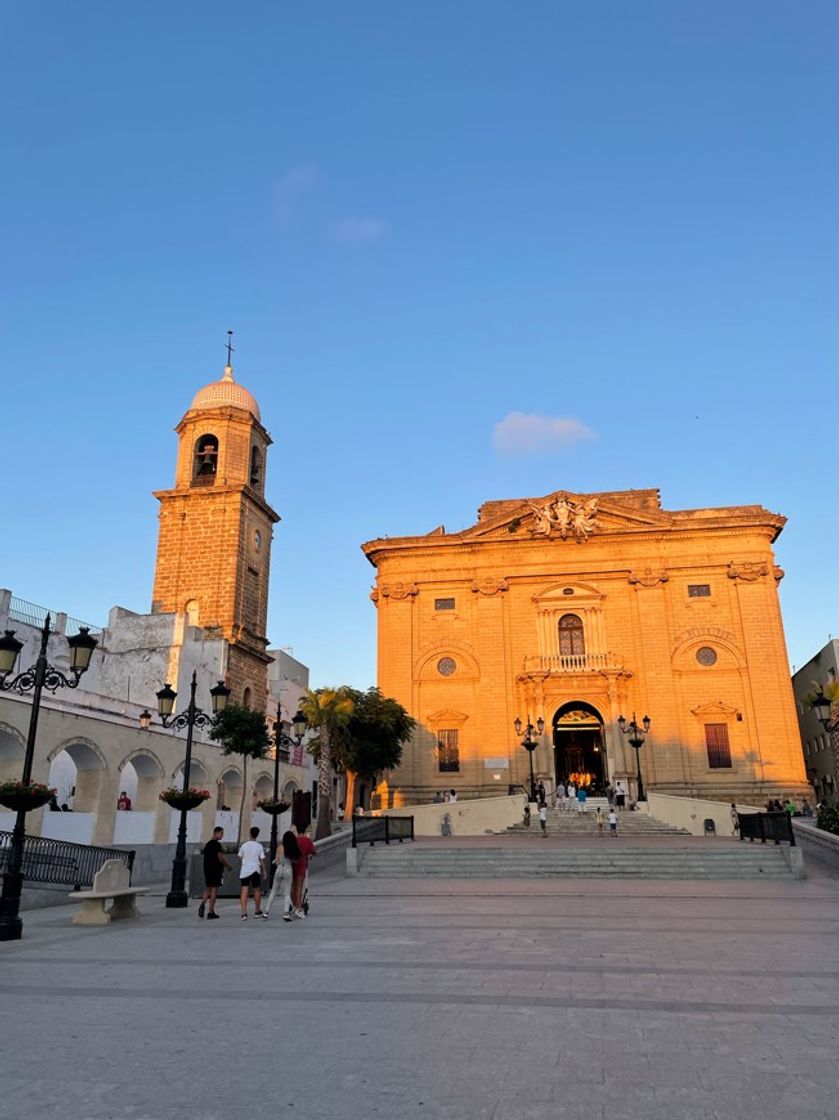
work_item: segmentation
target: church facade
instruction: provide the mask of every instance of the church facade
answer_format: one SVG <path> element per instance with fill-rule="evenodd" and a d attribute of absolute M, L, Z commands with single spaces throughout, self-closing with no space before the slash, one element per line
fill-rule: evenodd
<path fill-rule="evenodd" d="M 758 505 L 679 511 L 663 510 L 657 489 L 579 495 L 558 491 L 541 498 L 485 502 L 473 527 L 452 535 L 441 526 L 425 536 L 374 539 L 361 547 L 378 574 L 371 597 L 378 610 L 378 683 L 383 692 L 398 699 L 419 722 L 399 769 L 389 777 L 390 797 L 395 804 L 428 801 L 438 790 L 451 789 L 466 797 L 506 793 L 509 785 L 530 786 L 529 759 L 514 721 L 534 725 L 533 770 L 549 789 L 570 778 L 596 792 L 620 779 L 635 795 L 637 758 L 620 730 L 619 717 L 650 716 L 650 732 L 640 753 L 644 784 L 654 791 L 760 804 L 770 796 L 807 795 L 777 587 L 782 575 L 771 549 L 786 520 Z"/>

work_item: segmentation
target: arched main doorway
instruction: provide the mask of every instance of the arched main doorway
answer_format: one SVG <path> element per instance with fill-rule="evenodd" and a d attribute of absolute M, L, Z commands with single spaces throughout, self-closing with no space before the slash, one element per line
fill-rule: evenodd
<path fill-rule="evenodd" d="M 578 786 L 583 785 L 591 794 L 603 794 L 608 776 L 602 716 L 594 707 L 582 701 L 574 701 L 561 706 L 554 715 L 552 722 L 556 778 L 558 783 L 572 781 Z"/>

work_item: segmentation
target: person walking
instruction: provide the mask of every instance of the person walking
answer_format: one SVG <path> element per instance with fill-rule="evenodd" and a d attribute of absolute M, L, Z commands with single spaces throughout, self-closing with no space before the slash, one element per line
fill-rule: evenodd
<path fill-rule="evenodd" d="M 596 810 L 595 817 L 596 830 L 598 837 L 602 839 L 604 826 L 604 820 L 602 808 L 599 805 Z"/>
<path fill-rule="evenodd" d="M 738 837 L 740 826 L 738 813 L 736 803 L 732 802 L 730 806 L 730 815 L 732 826 L 733 836 Z"/>
<path fill-rule="evenodd" d="M 587 813 L 588 810 L 587 805 L 587 792 L 585 787 L 581 786 L 577 791 L 577 809 L 578 813 Z"/>
<path fill-rule="evenodd" d="M 540 827 L 542 835 L 546 837 L 547 815 L 547 805 L 544 798 L 540 801 L 538 810 L 539 814 Z"/>
<path fill-rule="evenodd" d="M 266 918 L 261 909 L 261 883 L 266 871 L 264 848 L 257 840 L 260 829 L 255 826 L 250 828 L 250 839 L 240 846 L 238 854 L 241 861 L 240 878 L 241 889 L 240 894 L 241 920 L 246 921 L 248 916 L 247 909 L 249 891 L 253 890 L 255 908 L 253 917 Z"/>
<path fill-rule="evenodd" d="M 626 803 L 626 792 L 622 782 L 617 780 L 615 791 L 615 805 L 618 810 L 624 810 Z"/>
<path fill-rule="evenodd" d="M 610 837 L 617 838 L 618 819 L 617 814 L 614 809 L 610 809 L 608 817 L 610 833 Z"/>
<path fill-rule="evenodd" d="M 203 919 L 206 911 L 207 919 L 218 919 L 215 907 L 225 868 L 230 868 L 230 864 L 223 853 L 221 843 L 224 832 L 223 828 L 218 826 L 213 830 L 212 837 L 203 848 L 203 867 L 205 882 L 205 888 L 198 910 L 198 917 Z"/>
<path fill-rule="evenodd" d="M 281 844 L 276 853 L 276 867 L 270 893 L 265 906 L 264 917 L 268 918 L 278 892 L 282 894 L 283 920 L 288 922 L 292 921 L 291 887 L 292 879 L 292 863 L 301 858 L 296 829 L 293 825 L 292 828 L 284 833 L 281 839 Z"/>
<path fill-rule="evenodd" d="M 309 859 L 315 857 L 317 853 L 314 844 L 305 832 L 297 836 L 297 843 L 300 854 L 300 858 L 292 862 L 291 906 L 293 916 L 299 918 L 307 917 L 304 910 L 304 892 L 305 882 L 308 871 Z"/>

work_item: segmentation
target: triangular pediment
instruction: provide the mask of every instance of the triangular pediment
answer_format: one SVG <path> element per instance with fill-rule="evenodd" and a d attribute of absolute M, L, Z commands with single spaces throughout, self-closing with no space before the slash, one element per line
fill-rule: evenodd
<path fill-rule="evenodd" d="M 669 514 L 646 503 L 643 507 L 632 501 L 632 492 L 627 492 L 628 502 L 620 502 L 620 494 L 581 494 L 564 490 L 559 490 L 540 498 L 524 499 L 519 502 L 492 503 L 486 511 L 488 516 L 458 535 L 462 539 L 508 539 L 512 535 L 528 538 L 548 538 L 583 540 L 599 534 L 668 527 L 672 520 Z"/>

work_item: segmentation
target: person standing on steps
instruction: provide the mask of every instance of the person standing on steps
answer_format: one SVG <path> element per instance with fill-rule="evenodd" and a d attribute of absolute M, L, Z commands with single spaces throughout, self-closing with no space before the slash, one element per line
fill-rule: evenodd
<path fill-rule="evenodd" d="M 223 828 L 217 827 L 213 829 L 212 837 L 203 848 L 203 866 L 205 882 L 205 888 L 198 910 L 198 917 L 203 919 L 205 915 L 205 909 L 208 903 L 207 919 L 218 919 L 215 907 L 225 868 L 230 868 L 229 863 L 222 851 Z"/>
<path fill-rule="evenodd" d="M 546 790 L 543 782 L 540 778 L 537 788 L 538 802 L 541 803 L 546 801 Z"/>
<path fill-rule="evenodd" d="M 587 813 L 588 809 L 587 804 L 587 792 L 584 786 L 580 786 L 577 791 L 577 809 L 578 813 Z"/>
<path fill-rule="evenodd" d="M 618 810 L 622 810 L 625 808 L 626 800 L 626 792 L 622 782 L 620 780 L 616 782 L 615 795 L 615 804 Z"/>
<path fill-rule="evenodd" d="M 595 815 L 595 819 L 596 831 L 599 838 L 603 837 L 604 820 L 602 808 L 598 805 Z"/>
<path fill-rule="evenodd" d="M 261 883 L 266 871 L 266 866 L 264 850 L 262 846 L 257 840 L 260 829 L 255 826 L 250 829 L 250 839 L 241 846 L 238 854 L 241 861 L 240 878 L 241 889 L 240 893 L 241 917 L 242 921 L 246 921 L 248 916 L 247 911 L 249 892 L 253 890 L 255 907 L 254 917 L 265 919 L 265 916 L 261 909 Z"/>
<path fill-rule="evenodd" d="M 567 789 L 567 805 L 569 813 L 573 811 L 577 796 L 577 790 L 573 781 L 569 781 Z"/>
<path fill-rule="evenodd" d="M 540 801 L 538 810 L 539 814 L 540 827 L 542 835 L 546 837 L 547 815 L 547 805 L 544 798 Z"/>
<path fill-rule="evenodd" d="M 610 837 L 617 838 L 618 819 L 615 810 L 611 809 L 609 812 L 608 817 L 610 832 Z"/>

